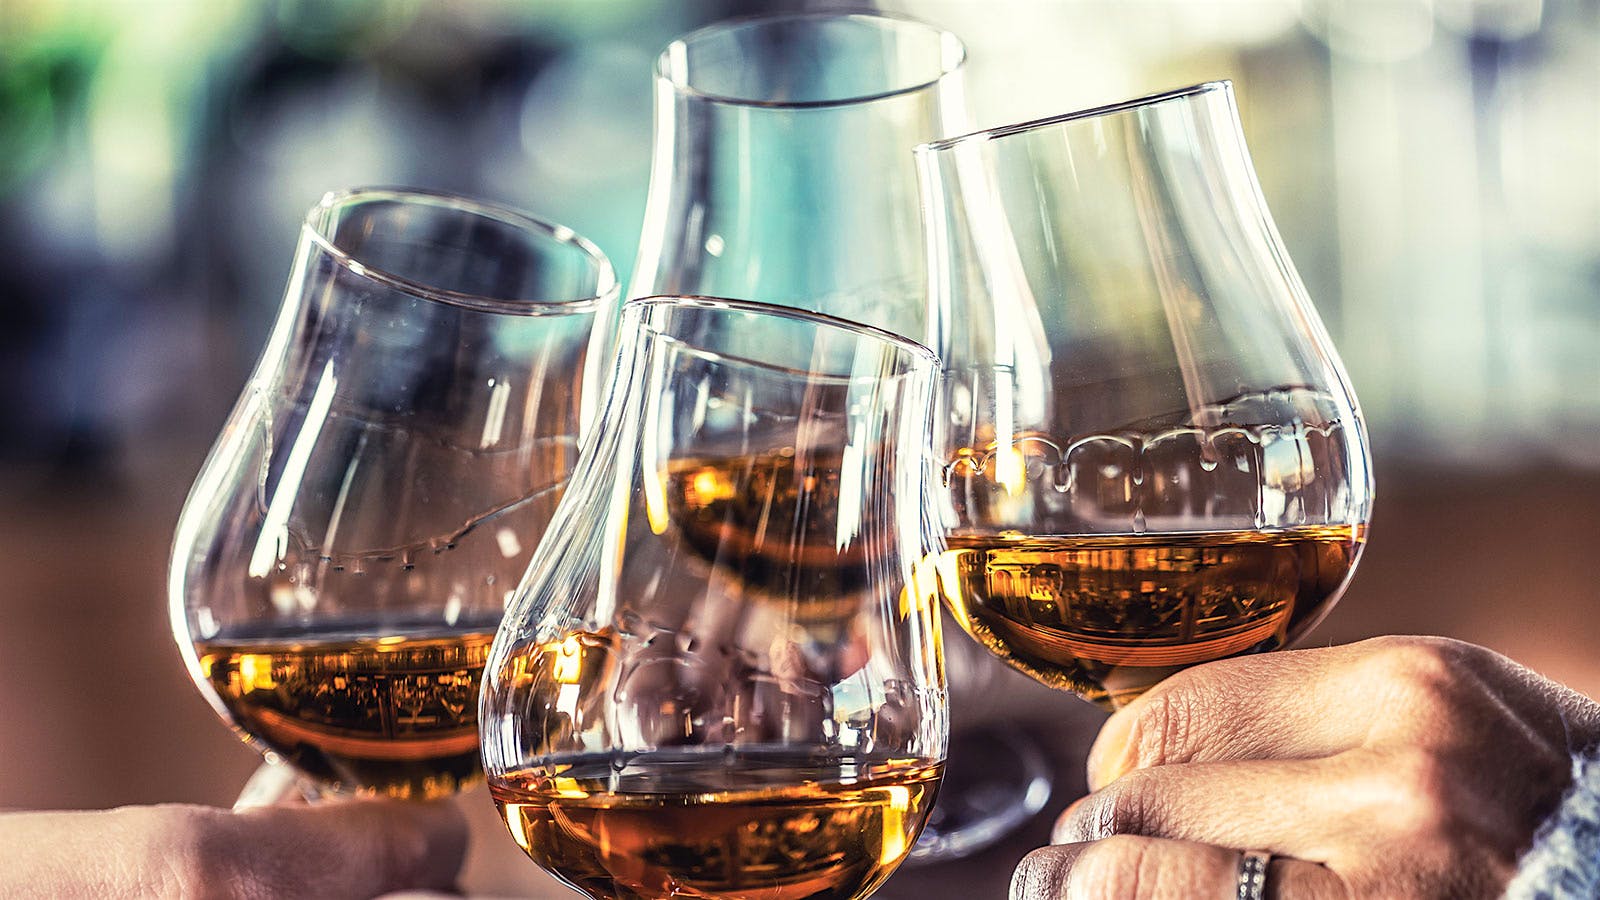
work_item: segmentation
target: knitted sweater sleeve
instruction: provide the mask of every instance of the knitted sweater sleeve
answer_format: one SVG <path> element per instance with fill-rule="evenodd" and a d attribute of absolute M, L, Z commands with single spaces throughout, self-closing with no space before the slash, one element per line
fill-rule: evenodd
<path fill-rule="evenodd" d="M 1506 900 L 1593 900 L 1600 897 L 1600 755 L 1574 757 L 1572 784 L 1559 807 L 1540 829 L 1531 848 L 1520 861 L 1518 870 L 1506 892 Z"/>

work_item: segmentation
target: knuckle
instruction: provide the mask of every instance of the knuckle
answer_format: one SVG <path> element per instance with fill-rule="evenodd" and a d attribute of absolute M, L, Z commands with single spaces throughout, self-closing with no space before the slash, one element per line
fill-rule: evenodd
<path fill-rule="evenodd" d="M 1144 789 L 1145 770 L 1137 770 L 1127 774 L 1120 780 L 1088 797 L 1076 817 L 1073 838 L 1076 842 L 1095 841 L 1118 835 L 1142 835 L 1151 823 L 1152 818 L 1146 802 L 1148 792 Z"/>
<path fill-rule="evenodd" d="M 1444 670 L 1448 662 L 1444 639 L 1410 635 L 1388 635 L 1367 641 L 1369 663 L 1379 672 L 1391 672 L 1398 677 L 1411 675 L 1436 673 Z"/>
<path fill-rule="evenodd" d="M 1441 753 L 1426 748 L 1416 747 L 1391 755 L 1384 761 L 1381 777 L 1383 792 L 1389 795 L 1390 827 L 1406 838 L 1428 842 L 1441 841 L 1449 842 L 1460 833 L 1462 815 L 1457 787 L 1458 776 L 1449 762 Z"/>
<path fill-rule="evenodd" d="M 1089 846 L 1078 858 L 1071 874 L 1075 895 L 1090 900 L 1116 900 L 1138 897 L 1139 884 L 1146 864 L 1147 840 L 1125 836 L 1115 836 L 1103 839 Z"/>
<path fill-rule="evenodd" d="M 1069 864 L 1057 847 L 1046 847 L 1029 853 L 1021 861 L 1014 872 L 1009 893 L 1010 900 L 1060 900 L 1064 895 L 1064 882 Z"/>
<path fill-rule="evenodd" d="M 1496 896 L 1515 867 L 1515 855 L 1507 856 L 1505 835 L 1493 827 L 1494 809 L 1485 810 L 1470 771 L 1453 750 L 1414 746 L 1400 751 L 1352 754 L 1361 767 L 1360 795 L 1351 797 L 1350 812 L 1366 828 L 1359 853 L 1352 858 L 1349 887 L 1356 896 L 1404 896 L 1459 897 Z M 1399 880 L 1393 868 L 1374 868 L 1375 861 L 1404 858 L 1404 877 Z"/>
<path fill-rule="evenodd" d="M 217 811 L 197 807 L 163 806 L 155 809 L 149 824 L 150 859 L 158 860 L 155 880 L 160 884 L 158 895 L 203 898 L 236 895 L 238 873 L 234 864 L 234 855 L 218 844 Z"/>
<path fill-rule="evenodd" d="M 1135 754 L 1137 767 L 1143 768 L 1187 761 L 1192 752 L 1191 743 L 1203 705 L 1195 703 L 1196 691 L 1184 685 L 1178 685 L 1150 694 L 1131 725 L 1130 746 Z"/>
<path fill-rule="evenodd" d="M 1207 751 L 1217 751 L 1232 730 L 1230 718 L 1240 713 L 1236 704 L 1221 702 L 1237 689 L 1227 678 L 1200 666 L 1177 673 L 1151 689 L 1131 711 L 1137 713 L 1130 724 L 1129 745 L 1136 756 L 1136 769 L 1190 762 Z"/>
<path fill-rule="evenodd" d="M 1194 885 L 1173 884 L 1174 878 L 1167 876 L 1154 840 L 1126 835 L 1118 835 L 1103 839 L 1087 847 L 1075 862 L 1070 875 L 1074 896 L 1094 900 L 1164 900 L 1187 896 Z"/>
<path fill-rule="evenodd" d="M 1423 703 L 1433 708 L 1451 705 L 1459 695 L 1462 684 L 1473 678 L 1470 646 L 1448 638 L 1409 636 L 1391 636 L 1373 640 L 1366 666 L 1370 677 L 1413 703 Z"/>

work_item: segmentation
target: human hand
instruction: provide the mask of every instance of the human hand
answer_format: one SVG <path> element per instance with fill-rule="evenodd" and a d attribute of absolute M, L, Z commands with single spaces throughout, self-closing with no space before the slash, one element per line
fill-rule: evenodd
<path fill-rule="evenodd" d="M 1268 876 L 1269 898 L 1462 898 L 1499 896 L 1541 822 L 1554 810 L 1571 779 L 1572 751 L 1590 748 L 1600 737 L 1600 705 L 1483 648 L 1442 638 L 1384 637 L 1345 646 L 1236 658 L 1199 666 L 1174 675 L 1108 719 L 1091 750 L 1088 767 L 1091 794 L 1070 806 L 1055 825 L 1055 844 L 1026 856 L 1013 878 L 1012 899 L 1235 897 L 1242 850 L 1274 853 Z"/>
<path fill-rule="evenodd" d="M 452 804 L 366 800 L 323 804 L 271 806 L 235 812 L 201 806 L 165 805 L 76 812 L 29 812 L 0 814 L 0 881 L 6 897 L 90 897 L 367 898 L 407 888 L 451 890 L 466 850 L 466 829 L 460 813 Z"/>

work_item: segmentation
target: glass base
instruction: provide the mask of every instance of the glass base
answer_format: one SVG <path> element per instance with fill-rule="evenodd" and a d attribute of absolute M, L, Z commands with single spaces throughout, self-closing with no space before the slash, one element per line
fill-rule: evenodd
<path fill-rule="evenodd" d="M 1042 810 L 1050 798 L 1053 776 L 1046 755 L 1036 739 L 1026 733 L 987 728 L 952 734 L 945 772 L 934 810 L 908 860 L 911 864 L 943 861 L 965 857 L 988 847 L 1029 821 Z"/>

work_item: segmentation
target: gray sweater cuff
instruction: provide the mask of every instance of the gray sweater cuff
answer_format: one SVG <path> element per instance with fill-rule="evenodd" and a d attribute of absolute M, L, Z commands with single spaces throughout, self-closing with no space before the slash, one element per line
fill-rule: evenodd
<path fill-rule="evenodd" d="M 1518 871 L 1506 891 L 1506 900 L 1591 900 L 1600 896 L 1600 760 L 1593 756 L 1579 756 L 1573 760 L 1573 783 L 1558 809 L 1540 829 L 1531 848 L 1520 861 Z"/>

